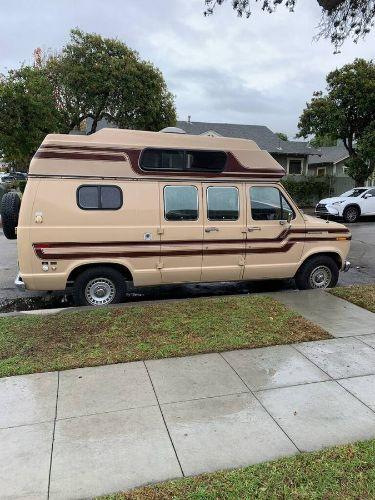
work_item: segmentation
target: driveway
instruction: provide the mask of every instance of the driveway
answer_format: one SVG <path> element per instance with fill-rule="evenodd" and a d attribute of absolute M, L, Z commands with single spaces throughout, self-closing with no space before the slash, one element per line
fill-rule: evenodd
<path fill-rule="evenodd" d="M 211 283 L 143 288 L 131 290 L 129 294 L 129 300 L 145 300 L 178 298 L 243 293 L 275 291 L 294 287 L 290 281 L 277 281 L 275 282 L 252 282 Z M 353 267 L 348 273 L 341 273 L 339 283 L 343 285 L 356 284 L 375 283 L 375 218 L 369 219 L 355 224 L 348 224 L 353 236 L 349 258 Z M 35 297 L 46 295 L 39 292 L 21 292 L 14 287 L 14 279 L 17 273 L 17 258 L 16 241 L 6 240 L 0 228 L 0 305 L 9 299 Z M 54 308 L 59 304 L 53 304 Z"/>

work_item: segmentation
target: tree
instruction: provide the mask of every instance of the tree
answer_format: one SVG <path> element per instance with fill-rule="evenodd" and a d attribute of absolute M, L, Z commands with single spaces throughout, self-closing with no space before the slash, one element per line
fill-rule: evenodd
<path fill-rule="evenodd" d="M 331 147 L 336 145 L 337 141 L 335 138 L 328 134 L 325 134 L 321 136 L 317 135 L 312 139 L 310 140 L 310 144 L 314 147 L 316 148 L 325 147 Z"/>
<path fill-rule="evenodd" d="M 96 34 L 85 33 L 77 29 L 71 31 L 71 41 L 58 56 L 51 57 L 46 64 L 46 69 L 54 86 L 56 99 L 60 108 L 67 114 L 71 129 L 78 128 L 88 118 L 93 119 L 89 133 L 94 133 L 100 120 L 104 118 L 122 128 L 157 130 L 175 124 L 176 116 L 173 96 L 168 90 L 161 72 L 150 63 L 140 59 L 138 54 L 119 40 L 104 38 Z"/>
<path fill-rule="evenodd" d="M 298 123 L 299 137 L 307 137 L 312 134 L 319 137 L 327 135 L 335 139 L 341 139 L 349 154 L 348 173 L 359 184 L 363 184 L 372 173 L 374 166 L 371 155 L 374 151 L 375 111 L 375 64 L 371 61 L 366 61 L 362 59 L 357 59 L 352 63 L 344 66 L 329 73 L 326 79 L 327 83 L 327 95 L 320 91 L 315 92 L 311 101 L 307 103 Z"/>
<path fill-rule="evenodd" d="M 375 0 L 316 0 L 323 11 L 319 29 L 316 39 L 321 37 L 330 39 L 336 50 L 342 45 L 346 38 L 351 36 L 355 42 L 368 34 L 374 23 L 375 15 Z M 273 13 L 281 3 L 292 12 L 293 12 L 298 0 L 231 0 L 233 9 L 236 11 L 239 17 L 250 17 L 254 4 L 259 2 L 263 11 Z M 216 7 L 223 4 L 226 0 L 205 0 L 206 9 L 204 15 L 212 15 Z"/>
<path fill-rule="evenodd" d="M 282 132 L 276 132 L 275 134 L 277 135 L 279 139 L 284 141 L 288 141 L 288 138 L 286 134 Z"/>
<path fill-rule="evenodd" d="M 34 67 L 26 66 L 14 71 L 10 71 L 7 76 L 2 75 L 0 81 L 0 148 L 4 161 L 17 170 L 26 171 L 29 163 L 34 153 L 47 133 L 65 131 L 64 117 L 56 107 L 53 92 L 53 87 L 44 72 Z"/>

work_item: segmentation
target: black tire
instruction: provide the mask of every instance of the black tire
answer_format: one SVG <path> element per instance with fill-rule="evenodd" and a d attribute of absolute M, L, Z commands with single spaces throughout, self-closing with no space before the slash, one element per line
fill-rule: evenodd
<path fill-rule="evenodd" d="M 360 215 L 360 211 L 358 207 L 354 206 L 349 206 L 344 210 L 343 214 L 343 218 L 346 223 L 354 223 L 358 221 Z"/>
<path fill-rule="evenodd" d="M 118 270 L 105 266 L 97 266 L 83 271 L 75 280 L 73 288 L 73 297 L 75 305 L 82 306 L 91 306 L 102 307 L 111 304 L 119 303 L 124 300 L 126 292 L 126 282 L 124 277 Z M 99 292 L 104 290 L 107 294 L 103 297 L 98 297 L 96 304 L 93 299 Z M 90 301 L 89 296 L 92 300 Z"/>
<path fill-rule="evenodd" d="M 339 269 L 337 264 L 334 259 L 329 256 L 322 255 L 318 255 L 307 260 L 300 268 L 295 276 L 295 281 L 298 289 L 302 290 L 311 289 L 322 289 L 335 287 L 337 283 L 339 275 Z M 321 286 L 319 286 L 319 281 L 321 275 L 322 277 Z"/>
<path fill-rule="evenodd" d="M 14 192 L 9 192 L 3 195 L 1 203 L 1 215 L 3 230 L 4 234 L 7 239 L 16 239 L 16 228 L 18 224 L 19 213 L 21 201 L 18 193 Z"/>

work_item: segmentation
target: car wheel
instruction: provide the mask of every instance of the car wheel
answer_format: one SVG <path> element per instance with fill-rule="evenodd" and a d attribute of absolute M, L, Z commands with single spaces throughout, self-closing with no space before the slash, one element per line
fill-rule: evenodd
<path fill-rule="evenodd" d="M 354 223 L 358 220 L 360 213 L 358 208 L 354 206 L 349 206 L 344 210 L 343 215 L 344 221 L 348 223 Z"/>
<path fill-rule="evenodd" d="M 19 213 L 21 201 L 18 193 L 14 192 L 10 192 L 3 195 L 1 203 L 1 216 L 4 235 L 7 239 L 16 239 L 16 228 L 18 224 Z"/>
<path fill-rule="evenodd" d="M 298 271 L 295 277 L 295 282 L 299 290 L 314 289 L 323 289 L 336 287 L 339 275 L 339 269 L 336 262 L 331 257 L 322 255 L 320 256 L 313 257 L 305 262 Z"/>
<path fill-rule="evenodd" d="M 115 269 L 104 266 L 97 267 L 88 269 L 84 271 L 76 278 L 73 289 L 73 297 L 75 305 L 92 306 L 105 306 L 111 304 L 119 303 L 124 300 L 126 292 L 126 283 L 125 279 L 121 273 Z"/>

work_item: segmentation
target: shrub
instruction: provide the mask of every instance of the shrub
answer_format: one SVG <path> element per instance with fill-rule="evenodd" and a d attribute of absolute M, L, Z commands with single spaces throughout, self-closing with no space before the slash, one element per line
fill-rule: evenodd
<path fill-rule="evenodd" d="M 304 207 L 314 206 L 320 199 L 330 196 L 332 192 L 333 179 L 329 176 L 316 177 L 314 176 L 299 176 L 297 177 L 286 177 L 281 182 L 290 195 L 299 206 Z"/>

